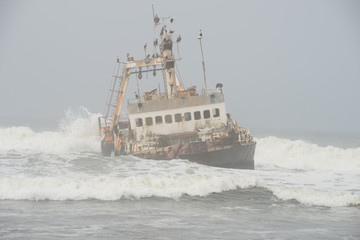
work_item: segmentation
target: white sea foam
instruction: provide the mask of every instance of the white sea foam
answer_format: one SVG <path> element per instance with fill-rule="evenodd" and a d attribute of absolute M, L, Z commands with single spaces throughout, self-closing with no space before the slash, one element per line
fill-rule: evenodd
<path fill-rule="evenodd" d="M 329 191 L 318 187 L 308 187 L 301 183 L 292 185 L 291 181 L 287 182 L 281 177 L 270 180 L 266 179 L 269 174 L 255 171 L 253 175 L 248 171 L 230 171 L 222 172 L 206 171 L 206 168 L 201 168 L 192 174 L 178 174 L 161 172 L 156 174 L 151 173 L 147 174 L 141 174 L 125 177 L 120 177 L 98 176 L 82 178 L 60 177 L 40 177 L 12 176 L 0 177 L 0 199 L 25 200 L 82 200 L 91 199 L 106 200 L 137 199 L 149 197 L 161 197 L 177 199 L 183 195 L 198 196 L 206 196 L 212 193 L 217 193 L 231 190 L 256 187 L 267 189 L 280 199 L 285 200 L 296 200 L 303 204 L 335 207 L 340 206 L 360 205 L 360 196 L 359 192 L 355 193 L 350 191 L 336 190 Z"/>
<path fill-rule="evenodd" d="M 335 191 L 327 192 L 329 191 L 322 191 L 309 188 L 301 187 L 296 187 L 272 186 L 268 186 L 267 189 L 271 191 L 274 195 L 283 200 L 296 200 L 301 203 L 307 205 L 313 205 L 335 207 L 356 205 L 360 205 L 360 195 L 349 192 Z"/>
<path fill-rule="evenodd" d="M 34 178 L 16 176 L 12 177 L 0 177 L 0 199 L 13 199 L 18 200 L 22 199 L 31 200 L 81 200 L 85 199 L 116 200 L 126 198 L 135 199 L 154 196 L 159 197 L 178 198 L 185 194 L 193 196 L 205 196 L 211 193 L 233 190 L 237 188 L 244 188 L 256 186 L 256 179 L 252 177 L 216 176 L 208 175 L 184 175 L 176 176 L 171 174 L 167 175 L 155 175 L 148 174 L 144 175 L 132 176 L 123 178 L 99 177 L 84 179 L 77 179 L 58 177 L 32 177 Z"/>
<path fill-rule="evenodd" d="M 23 151 L 49 153 L 58 153 L 81 152 L 87 151 L 92 152 L 100 152 L 100 139 L 98 133 L 98 119 L 99 114 L 93 114 L 82 108 L 80 114 L 74 114 L 71 110 L 67 111 L 66 116 L 61 122 L 58 131 L 53 131 L 35 132 L 28 127 L 20 127 L 0 128 L 0 151 Z M 322 147 L 315 144 L 309 143 L 299 140 L 295 141 L 274 137 L 268 137 L 257 139 L 257 146 L 255 154 L 255 165 L 260 166 L 272 165 L 278 167 L 290 169 L 311 170 L 351 171 L 360 170 L 360 148 L 351 148 L 345 149 L 332 146 Z"/>
<path fill-rule="evenodd" d="M 100 151 L 98 131 L 98 114 L 91 114 L 84 108 L 82 108 L 80 113 L 77 115 L 70 110 L 66 111 L 66 117 L 61 121 L 58 131 L 51 131 L 35 132 L 28 127 L 20 127 L 0 128 L 0 151 L 23 151 L 32 152 L 55 153 L 80 152 L 87 151 Z"/>
<path fill-rule="evenodd" d="M 321 147 L 315 144 L 309 143 L 299 140 L 295 141 L 273 137 L 268 137 L 257 140 L 257 148 L 255 154 L 255 161 L 257 165 L 274 165 L 283 168 L 305 170 L 320 170 L 343 171 L 360 171 L 360 148 L 351 148 L 345 149 L 333 146 Z"/>
<path fill-rule="evenodd" d="M 29 200 L 80 200 L 93 199 L 106 200 L 137 199 L 151 197 L 161 197 L 177 199 L 185 195 L 196 196 L 206 196 L 212 193 L 218 193 L 238 189 L 258 187 L 270 191 L 281 200 L 296 200 L 303 204 L 335 207 L 339 206 L 360 205 L 360 185 L 359 180 L 360 174 L 355 172 L 340 173 L 323 171 L 302 171 L 294 172 L 271 170 L 256 170 L 252 171 L 229 169 L 214 168 L 193 163 L 184 160 L 162 161 L 146 160 L 133 157 L 128 157 L 115 159 L 96 159 L 94 168 L 90 171 L 84 172 L 74 171 L 74 164 L 80 164 L 92 159 L 78 157 L 60 166 L 62 160 L 54 160 L 53 165 L 58 171 L 45 171 L 47 175 L 37 176 L 31 173 L 19 173 L 0 176 L 0 199 Z M 99 176 L 98 167 L 108 170 Z M 46 167 L 51 169 L 51 165 Z"/>
<path fill-rule="evenodd" d="M 85 199 L 116 200 L 126 198 L 135 199 L 154 196 L 172 198 L 176 199 L 184 195 L 203 196 L 214 193 L 244 188 L 259 187 L 270 191 L 279 198 L 285 200 L 293 199 L 308 205 L 339 206 L 360 205 L 360 148 L 351 148 L 345 149 L 333 146 L 323 147 L 299 140 L 295 141 L 273 137 L 257 139 L 257 148 L 255 154 L 256 171 L 249 171 L 214 168 L 192 163 L 185 160 L 165 161 L 157 161 L 145 160 L 130 156 L 121 158 L 104 158 L 88 152 L 100 152 L 98 129 L 97 114 L 91 114 L 84 108 L 80 114 L 74 114 L 69 110 L 57 131 L 36 132 L 27 127 L 0 128 L 0 165 L 1 169 L 0 184 L 0 199 L 55 200 L 81 200 Z"/>

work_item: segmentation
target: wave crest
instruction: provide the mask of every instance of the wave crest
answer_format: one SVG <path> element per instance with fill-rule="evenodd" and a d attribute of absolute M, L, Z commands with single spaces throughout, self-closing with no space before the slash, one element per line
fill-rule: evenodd
<path fill-rule="evenodd" d="M 235 174 L 186 174 L 178 175 L 170 174 L 149 174 L 129 176 L 124 178 L 103 176 L 99 177 L 85 178 L 49 177 L 36 177 L 14 176 L 0 177 L 0 200 L 55 200 L 59 201 L 70 200 L 84 200 L 93 199 L 109 201 L 114 201 L 124 199 L 138 199 L 150 197 L 160 197 L 177 199 L 184 195 L 197 196 L 206 196 L 210 194 L 239 189 L 243 189 L 257 187 L 268 190 L 281 200 L 296 200 L 302 204 L 334 207 L 345 206 L 360 205 L 360 195 L 354 193 L 341 191 L 327 191 L 299 186 L 293 186 L 293 187 L 269 184 L 258 176 L 250 176 Z"/>
<path fill-rule="evenodd" d="M 191 175 L 183 175 L 179 176 L 169 175 L 160 176 L 147 174 L 147 175 L 130 176 L 125 178 L 99 177 L 87 179 L 75 179 L 59 177 L 36 177 L 32 178 L 16 176 L 0 177 L 0 200 L 10 199 L 15 200 L 83 200 L 87 199 L 110 200 L 131 199 L 138 199 L 146 197 L 164 197 L 177 199 L 183 195 L 200 196 L 205 196 L 211 193 L 216 193 L 224 191 L 233 190 L 237 188 L 246 188 L 256 186 L 256 179 L 253 177 L 246 177 L 240 178 L 232 176 Z"/>
<path fill-rule="evenodd" d="M 99 114 L 92 114 L 85 108 L 81 108 L 79 114 L 74 114 L 70 109 L 66 113 L 66 117 L 61 121 L 58 131 L 51 131 L 35 132 L 28 127 L 19 126 L 21 127 L 0 128 L 0 150 L 5 151 L 28 151 L 33 152 L 56 153 L 92 151 L 100 151 L 98 131 L 98 118 Z"/>
<path fill-rule="evenodd" d="M 274 165 L 280 167 L 289 169 L 312 170 L 350 171 L 356 171 L 360 170 L 360 148 L 351 148 L 345 149 L 332 146 L 322 147 L 315 144 L 308 143 L 300 140 L 295 141 L 273 137 L 268 137 L 256 140 L 258 141 L 257 148 L 255 154 L 255 161 L 257 165 Z"/>

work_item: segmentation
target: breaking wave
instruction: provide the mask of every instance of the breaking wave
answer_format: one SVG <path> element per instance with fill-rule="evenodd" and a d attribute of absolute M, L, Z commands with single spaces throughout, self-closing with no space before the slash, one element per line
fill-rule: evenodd
<path fill-rule="evenodd" d="M 100 177 L 89 179 L 79 179 L 43 177 L 39 178 L 13 177 L 1 178 L 0 183 L 0 189 L 3 189 L 0 199 L 9 199 L 48 200 L 75 200 L 94 199 L 105 200 L 136 199 L 154 196 L 172 198 L 176 199 L 185 194 L 193 196 L 205 196 L 211 193 L 233 190 L 239 187 L 250 187 L 256 184 L 254 179 L 235 179 L 230 176 L 208 176 L 204 175 L 190 176 L 189 175 L 175 176 L 140 175 L 138 176 L 131 176 L 123 178 Z"/>
<path fill-rule="evenodd" d="M 322 147 L 315 144 L 305 142 L 301 140 L 295 140 L 297 141 L 272 137 L 267 137 L 257 140 L 257 148 L 255 154 L 255 159 L 256 165 L 272 165 L 283 168 L 305 170 L 319 170 L 342 171 L 360 171 L 360 148 L 350 148 L 346 149 L 332 146 Z"/>
<path fill-rule="evenodd" d="M 294 186 L 290 187 L 277 183 L 266 181 L 261 177 L 256 175 L 252 176 L 240 174 L 212 174 L 208 173 L 204 174 L 185 174 L 177 175 L 169 173 L 170 174 L 149 174 L 129 176 L 124 178 L 103 176 L 88 178 L 45 177 L 36 177 L 14 176 L 0 177 L 0 199 L 5 200 L 9 199 L 16 200 L 83 200 L 92 199 L 112 201 L 123 199 L 137 199 L 151 197 L 161 197 L 177 199 L 184 195 L 197 196 L 206 196 L 212 193 L 218 193 L 231 190 L 257 187 L 266 189 L 282 200 L 296 200 L 303 204 L 308 205 L 331 206 L 329 207 L 343 206 L 360 205 L 360 195 L 344 191 L 327 191 L 301 186 Z"/>
<path fill-rule="evenodd" d="M 341 148 L 333 146 L 322 147 L 315 144 L 297 140 L 296 141 L 274 137 L 257 138 L 257 148 L 255 154 L 255 171 L 213 168 L 189 162 L 184 160 L 164 161 L 145 160 L 130 156 L 121 158 L 104 158 L 99 155 L 100 149 L 98 130 L 98 114 L 92 114 L 83 107 L 79 115 L 67 110 L 66 116 L 60 123 L 57 131 L 49 131 L 37 132 L 28 127 L 20 127 L 0 128 L 0 200 L 10 199 L 17 200 L 79 200 L 94 199 L 105 200 L 136 199 L 150 197 L 163 197 L 177 199 L 184 195 L 197 196 L 204 196 L 225 191 L 254 187 L 266 189 L 282 200 L 295 200 L 306 205 L 341 206 L 360 205 L 359 181 L 360 171 L 360 148 Z M 14 152 L 21 157 L 15 157 Z"/>
<path fill-rule="evenodd" d="M 355 194 L 351 192 L 333 191 L 332 192 L 315 190 L 310 188 L 300 187 L 293 187 L 289 188 L 285 187 L 269 187 L 268 190 L 270 190 L 274 195 L 280 199 L 285 200 L 296 200 L 301 203 L 307 205 L 312 205 L 332 207 L 351 206 L 355 206 L 360 205 L 360 194 Z"/>
<path fill-rule="evenodd" d="M 66 111 L 66 116 L 60 123 L 57 131 L 50 131 L 36 132 L 28 127 L 20 127 L 0 128 L 0 152 L 6 152 L 12 151 L 21 152 L 46 153 L 96 152 L 100 152 L 100 138 L 98 132 L 98 119 L 99 114 L 92 114 L 86 108 L 82 108 L 79 114 L 75 114 L 70 110 Z M 299 140 L 296 141 L 274 137 L 257 138 L 257 146 L 255 154 L 255 161 L 256 167 L 261 167 L 269 165 L 288 169 L 311 170 L 348 171 L 360 170 L 360 148 L 350 148 L 346 149 L 333 146 L 322 147 L 315 144 L 309 143 Z"/>
<path fill-rule="evenodd" d="M 66 111 L 66 116 L 60 123 L 57 131 L 52 131 L 34 132 L 31 128 L 22 126 L 18 127 L 0 128 L 0 151 L 19 151 L 51 153 L 83 152 L 86 151 L 100 151 L 98 131 L 98 119 L 99 114 L 92 114 L 85 108 L 81 108 L 80 113 L 75 115 L 71 110 Z"/>

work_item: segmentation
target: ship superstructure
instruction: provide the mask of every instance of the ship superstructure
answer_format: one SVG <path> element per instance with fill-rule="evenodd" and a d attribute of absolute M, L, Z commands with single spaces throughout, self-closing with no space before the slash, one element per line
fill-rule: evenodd
<path fill-rule="evenodd" d="M 205 88 L 198 92 L 195 86 L 185 88 L 179 80 L 175 71 L 176 58 L 173 51 L 174 46 L 179 44 L 181 36 L 174 37 L 174 19 L 154 17 L 155 28 L 160 29 L 159 39 L 154 40 L 154 51 L 150 54 L 146 54 L 147 45 L 144 46 L 145 54 L 145 59 L 136 60 L 128 54 L 126 61 L 122 63 L 117 58 L 117 74 L 115 75 L 108 103 L 108 107 L 104 117 L 99 118 L 100 133 L 102 137 L 101 146 L 102 152 L 105 156 L 130 154 L 144 158 L 155 159 L 167 159 L 182 158 L 208 165 L 222 167 L 254 169 L 254 153 L 256 144 L 247 128 L 239 127 L 230 114 L 226 113 L 222 84 L 217 84 L 216 89 L 206 89 L 205 63 L 203 58 L 204 84 Z M 134 75 L 141 79 L 143 74 L 150 72 L 155 76 L 159 71 L 162 75 L 164 92 L 160 91 L 160 86 L 149 92 L 137 93 L 135 99 L 126 100 L 127 112 L 126 116 L 121 114 L 130 77 Z M 202 34 L 200 30 L 199 39 L 201 44 Z M 122 66 L 122 74 L 119 74 Z"/>

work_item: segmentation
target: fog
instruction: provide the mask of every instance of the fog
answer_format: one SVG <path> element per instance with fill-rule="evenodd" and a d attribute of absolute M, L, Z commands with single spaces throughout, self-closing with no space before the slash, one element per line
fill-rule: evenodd
<path fill-rule="evenodd" d="M 158 37 L 154 32 L 152 2 L 159 17 L 172 16 L 176 22 L 176 35 L 181 34 L 182 40 L 179 45 L 181 60 L 178 65 L 183 83 L 187 86 L 197 84 L 199 89 L 203 87 L 203 78 L 199 42 L 196 38 L 200 28 L 204 32 L 203 45 L 208 86 L 213 87 L 219 82 L 223 83 L 227 109 L 240 124 L 255 129 L 281 129 L 316 130 L 338 132 L 360 132 L 360 1 L 188 1 L 107 1 L 0 0 L 0 126 L 37 124 L 45 122 L 55 123 L 64 116 L 64 112 L 70 108 L 76 111 L 83 106 L 93 113 L 104 112 L 110 82 L 117 55 L 124 62 L 127 52 L 136 58 L 144 58 L 143 46 L 147 41 L 150 51 L 154 39 Z M 140 89 L 144 91 L 157 88 L 160 74 L 154 79 L 151 73 L 140 81 Z M 128 96 L 132 97 L 136 79 L 132 78 Z"/>

